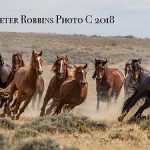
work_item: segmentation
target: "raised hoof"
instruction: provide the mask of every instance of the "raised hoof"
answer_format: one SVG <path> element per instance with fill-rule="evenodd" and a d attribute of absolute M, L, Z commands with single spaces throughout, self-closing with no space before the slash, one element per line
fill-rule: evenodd
<path fill-rule="evenodd" d="M 121 116 L 119 118 L 118 116 L 118 121 L 121 122 L 122 122 L 124 118 L 125 117 Z"/>

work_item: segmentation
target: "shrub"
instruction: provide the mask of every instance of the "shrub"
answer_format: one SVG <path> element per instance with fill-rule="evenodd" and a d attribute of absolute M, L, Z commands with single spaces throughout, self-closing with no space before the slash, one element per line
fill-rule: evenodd
<path fill-rule="evenodd" d="M 50 138 L 46 137 L 41 137 L 43 138 L 33 138 L 24 140 L 18 144 L 18 145 L 16 149 L 17 150 L 60 150 L 60 145 L 54 140 Z"/>
<path fill-rule="evenodd" d="M 62 149 L 64 150 L 81 150 L 79 148 L 74 146 L 68 147 L 67 146 Z"/>
<path fill-rule="evenodd" d="M 31 122 L 25 124 L 20 127 L 21 128 L 28 128 L 33 129 L 40 132 L 48 132 L 55 133 L 57 131 L 61 132 L 65 132 L 69 133 L 76 132 L 76 131 L 81 133 L 86 132 L 87 132 L 91 129 L 95 129 L 106 130 L 107 126 L 105 123 L 98 122 L 90 120 L 86 117 L 79 117 L 72 115 L 74 114 L 70 114 L 66 113 L 68 114 L 61 114 L 54 116 L 46 116 L 42 118 L 39 118 Z"/>
<path fill-rule="evenodd" d="M 0 118 L 0 127 L 7 129 L 14 129 L 16 125 L 15 125 L 11 119 L 5 118 Z"/>
<path fill-rule="evenodd" d="M 133 136 L 131 132 L 133 131 L 129 130 L 125 131 L 121 130 L 114 130 L 108 135 L 110 139 L 114 139 L 125 140 L 137 140 L 137 138 Z"/>
<path fill-rule="evenodd" d="M 38 135 L 38 132 L 36 130 L 28 128 L 22 128 L 24 129 L 20 129 L 16 130 L 15 135 L 14 133 L 14 137 L 18 139 L 30 137 L 34 137 Z"/>
<path fill-rule="evenodd" d="M 148 118 L 143 119 L 138 122 L 139 125 L 142 130 L 150 129 L 150 117 L 146 117 Z"/>

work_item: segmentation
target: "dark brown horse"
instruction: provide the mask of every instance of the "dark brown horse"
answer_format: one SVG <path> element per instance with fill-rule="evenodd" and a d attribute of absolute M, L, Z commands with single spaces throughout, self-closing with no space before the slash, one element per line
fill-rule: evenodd
<path fill-rule="evenodd" d="M 50 100 L 50 99 L 54 99 L 53 100 L 50 107 L 47 110 L 46 114 L 50 114 L 51 112 L 51 111 L 55 105 L 55 103 L 59 97 L 59 92 L 61 84 L 68 78 L 68 59 L 67 54 L 65 57 L 61 56 L 62 57 L 57 56 L 57 58 L 52 67 L 52 70 L 55 74 L 50 81 L 49 84 L 44 100 L 43 107 L 42 105 L 40 116 L 46 115 L 45 114 L 45 109 L 47 105 Z"/>
<path fill-rule="evenodd" d="M 78 66 L 74 65 L 75 67 L 74 75 L 66 80 L 61 86 L 60 91 L 60 98 L 57 102 L 57 105 L 55 109 L 54 114 L 62 113 L 61 112 L 61 110 L 64 105 L 66 110 L 67 109 L 68 111 L 72 110 L 75 106 L 82 104 L 85 100 L 87 96 L 88 88 L 88 84 L 86 78 L 86 74 L 87 74 L 85 69 L 87 68 L 87 64 L 86 63 L 83 67 L 82 65 Z"/>
<path fill-rule="evenodd" d="M 10 96 L 8 101 L 5 105 L 3 114 L 1 115 L 4 116 L 5 116 L 6 112 L 8 114 L 11 112 L 13 112 L 13 117 L 14 119 L 16 114 L 17 114 L 16 119 L 19 119 L 20 116 L 24 111 L 26 107 L 29 103 L 30 102 L 32 97 L 35 93 L 37 89 L 37 86 L 38 76 L 42 74 L 42 61 L 41 57 L 42 55 L 42 51 L 39 53 L 37 53 L 33 51 L 32 54 L 31 60 L 30 62 L 30 66 L 26 66 L 22 67 L 17 71 L 11 84 L 10 91 Z M 12 102 L 14 93 L 18 90 L 17 99 L 17 101 L 15 107 L 10 111 L 9 112 L 10 103 Z M 21 104 L 24 100 L 24 103 L 20 110 L 19 110 L 19 108 Z M 19 111 L 19 113 L 18 114 L 18 109 Z"/>
<path fill-rule="evenodd" d="M 122 113 L 122 115 L 117 119 L 121 122 L 126 115 L 130 109 L 130 108 L 134 106 L 137 101 L 141 98 L 145 101 L 143 107 L 142 105 L 134 116 L 133 118 L 140 118 L 143 111 L 145 109 L 149 107 L 150 103 L 149 99 L 150 99 L 148 89 L 149 86 L 147 85 L 149 82 L 150 76 L 150 71 L 149 71 L 141 66 L 141 59 L 134 59 L 133 61 L 132 59 L 131 66 L 132 70 L 130 75 L 132 80 L 129 83 L 133 80 L 136 83 L 134 87 L 134 91 L 130 97 L 126 100 L 123 106 Z M 147 81 L 148 83 L 146 83 Z M 145 97 L 144 95 L 145 93 Z"/>
<path fill-rule="evenodd" d="M 120 70 L 111 68 L 108 68 L 106 64 L 107 64 L 107 60 L 96 60 L 95 58 L 95 72 L 93 76 L 95 79 L 96 77 L 96 82 L 97 100 L 97 110 L 99 110 L 99 103 L 100 101 L 105 102 L 108 104 L 111 102 L 111 99 L 114 95 L 115 97 L 115 101 L 116 101 L 119 95 L 122 88 L 124 82 L 124 78 L 123 74 Z"/>
<path fill-rule="evenodd" d="M 125 102 L 122 108 L 122 110 L 121 114 L 118 118 L 118 121 L 122 121 L 126 115 L 127 115 L 130 110 L 141 98 L 145 98 L 145 102 L 144 103 L 137 111 L 130 120 L 132 121 L 137 119 L 140 118 L 141 118 L 142 112 L 146 109 L 150 107 L 150 76 L 148 76 L 144 81 L 140 87 L 138 87 L 138 88 L 131 97 L 128 98 Z"/>
<path fill-rule="evenodd" d="M 11 66 L 7 64 L 5 64 L 3 59 L 0 53 L 0 88 L 5 88 L 10 84 L 10 80 L 9 80 L 12 70 Z"/>

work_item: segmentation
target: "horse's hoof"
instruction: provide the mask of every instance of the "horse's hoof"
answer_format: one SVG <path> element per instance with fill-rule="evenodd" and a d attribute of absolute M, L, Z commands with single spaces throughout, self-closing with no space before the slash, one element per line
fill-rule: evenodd
<path fill-rule="evenodd" d="M 118 117 L 118 121 L 121 122 L 123 121 L 123 116 L 119 116 L 121 117 Z"/>
<path fill-rule="evenodd" d="M 16 120 L 19 120 L 19 115 L 17 115 L 16 118 Z"/>
<path fill-rule="evenodd" d="M 41 112 L 40 115 L 42 118 L 44 116 L 44 112 Z"/>

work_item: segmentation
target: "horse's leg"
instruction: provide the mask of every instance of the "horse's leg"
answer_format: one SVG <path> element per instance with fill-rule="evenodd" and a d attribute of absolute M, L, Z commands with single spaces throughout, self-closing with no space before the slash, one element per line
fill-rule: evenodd
<path fill-rule="evenodd" d="M 43 93 L 44 92 L 40 92 L 39 94 L 39 98 L 37 107 L 39 108 L 42 97 Z"/>
<path fill-rule="evenodd" d="M 61 110 L 64 104 L 62 99 L 60 102 L 59 100 L 58 106 L 57 106 L 55 111 L 54 111 L 53 115 L 61 113 Z"/>
<path fill-rule="evenodd" d="M 52 94 L 48 92 L 50 91 L 48 89 L 46 95 L 44 99 L 43 106 L 42 105 L 40 116 L 44 116 L 45 114 L 45 109 L 49 101 L 52 97 Z"/>
<path fill-rule="evenodd" d="M 99 109 L 100 98 L 100 94 L 98 93 L 97 93 L 97 103 L 96 110 L 98 113 Z"/>
<path fill-rule="evenodd" d="M 20 116 L 24 111 L 27 106 L 30 102 L 32 98 L 33 97 L 27 97 L 22 107 L 19 111 L 19 112 L 16 117 L 16 120 L 18 120 Z"/>
<path fill-rule="evenodd" d="M 46 111 L 46 115 L 50 115 L 51 114 L 53 109 L 57 106 L 57 102 L 53 100 L 53 101 L 50 106 Z"/>
<path fill-rule="evenodd" d="M 138 91 L 136 91 L 133 95 L 126 100 L 123 106 L 122 112 L 120 116 L 118 117 L 118 121 L 122 122 L 122 121 L 129 111 L 136 103 L 139 99 L 146 96 L 148 91 L 142 92 L 143 93 L 138 93 Z"/>
<path fill-rule="evenodd" d="M 17 99 L 16 102 L 15 107 L 9 112 L 13 112 L 13 118 L 11 119 L 15 118 L 15 116 L 18 112 L 20 106 L 23 100 L 24 101 L 26 99 L 26 95 L 25 94 L 23 95 L 21 91 L 18 91 Z"/>
<path fill-rule="evenodd" d="M 6 116 L 4 115 L 9 112 L 9 106 L 13 99 L 13 96 L 16 90 L 17 90 L 15 85 L 12 83 L 10 90 L 10 95 L 8 101 L 5 102 L 3 113 L 1 115 L 2 117 Z"/>
<path fill-rule="evenodd" d="M 150 107 L 150 99 L 146 98 L 145 101 L 145 102 L 137 111 L 133 116 L 133 118 L 132 116 L 130 120 L 135 120 L 136 118 L 140 118 L 142 114 L 142 112 L 146 109 Z"/>
<path fill-rule="evenodd" d="M 115 94 L 115 101 L 114 99 L 115 104 L 116 104 L 121 91 L 122 87 L 122 85 L 117 92 Z"/>
<path fill-rule="evenodd" d="M 35 107 L 35 104 L 38 92 L 37 94 L 37 91 L 36 91 L 32 98 L 32 109 L 36 108 Z"/>

